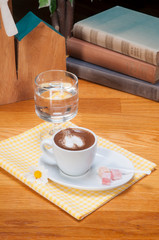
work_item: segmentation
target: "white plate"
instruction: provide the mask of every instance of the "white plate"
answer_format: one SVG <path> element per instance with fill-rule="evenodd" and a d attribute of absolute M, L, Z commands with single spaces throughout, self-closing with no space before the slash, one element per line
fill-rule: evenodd
<path fill-rule="evenodd" d="M 48 178 L 53 181 L 59 184 L 69 187 L 79 189 L 96 191 L 107 190 L 111 189 L 116 188 L 126 183 L 130 180 L 131 180 L 134 174 L 134 169 L 133 165 L 130 160 L 123 156 L 123 155 L 111 150 L 102 147 L 98 147 L 95 159 L 91 169 L 84 175 L 79 177 L 71 177 L 63 174 L 56 165 L 50 165 L 46 163 L 44 159 L 48 157 L 46 155 L 42 155 L 40 159 L 39 158 L 39 163 L 43 165 L 47 170 L 48 168 Z M 99 167 L 104 166 L 105 166 L 109 168 L 123 168 L 130 169 L 131 173 L 122 175 L 122 179 L 114 181 L 111 182 L 111 185 L 102 185 L 101 180 L 101 179 L 98 175 L 97 171 Z"/>

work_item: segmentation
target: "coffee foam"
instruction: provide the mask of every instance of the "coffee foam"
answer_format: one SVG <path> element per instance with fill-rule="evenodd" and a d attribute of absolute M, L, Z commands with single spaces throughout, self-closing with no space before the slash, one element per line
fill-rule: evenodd
<path fill-rule="evenodd" d="M 65 136 L 62 143 L 63 143 L 63 146 L 64 144 L 67 148 L 76 149 L 78 147 L 80 147 L 84 146 L 84 142 L 83 141 L 80 137 L 74 136 Z"/>
<path fill-rule="evenodd" d="M 95 139 L 93 135 L 87 131 L 75 128 L 67 128 L 69 129 L 64 129 L 60 131 L 60 132 L 56 134 L 55 139 L 56 144 L 60 147 L 65 148 L 63 149 L 74 150 L 80 150 L 85 149 L 89 147 L 94 143 Z"/>
<path fill-rule="evenodd" d="M 84 139 L 81 139 L 83 138 L 76 135 L 74 134 L 76 133 L 72 133 L 72 132 L 69 128 L 67 131 L 63 132 L 63 136 L 61 136 L 61 143 L 64 147 L 72 149 L 76 149 L 80 148 L 85 145 Z"/>

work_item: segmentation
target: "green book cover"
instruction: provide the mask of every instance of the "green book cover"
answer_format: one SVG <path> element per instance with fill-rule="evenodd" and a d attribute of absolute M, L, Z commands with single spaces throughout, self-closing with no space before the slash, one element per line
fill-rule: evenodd
<path fill-rule="evenodd" d="M 104 11 L 74 24 L 73 32 L 73 36 L 93 43 L 122 53 L 151 63 L 156 65 L 156 56 L 159 49 L 159 18 L 155 17 L 139 12 L 122 7 L 117 6 L 110 9 Z"/>
<path fill-rule="evenodd" d="M 30 11 L 17 23 L 16 24 L 18 30 L 18 34 L 14 37 L 19 41 L 20 41 L 35 28 L 37 27 L 40 22 L 43 22 L 50 28 L 54 31 L 61 35 L 57 30 L 47 23 L 39 18 L 34 14 Z"/>

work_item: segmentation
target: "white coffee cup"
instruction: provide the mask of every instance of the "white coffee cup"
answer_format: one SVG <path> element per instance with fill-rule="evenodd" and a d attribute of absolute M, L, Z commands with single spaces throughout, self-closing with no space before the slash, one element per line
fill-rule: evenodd
<path fill-rule="evenodd" d="M 59 168 L 64 174 L 72 176 L 79 176 L 84 174 L 91 168 L 93 161 L 95 157 L 97 146 L 97 137 L 94 132 L 90 130 L 85 128 L 75 127 L 77 129 L 82 129 L 89 132 L 90 133 L 94 136 L 95 140 L 93 144 L 89 147 L 85 149 L 81 150 L 68 150 L 60 147 L 55 143 L 54 138 L 55 136 L 60 130 L 54 134 L 54 136 L 50 139 L 46 139 L 42 141 L 41 145 L 41 149 L 46 157 L 43 158 L 46 163 L 51 165 L 56 163 Z M 52 148 L 50 149 L 47 148 L 46 145 L 48 145 Z"/>

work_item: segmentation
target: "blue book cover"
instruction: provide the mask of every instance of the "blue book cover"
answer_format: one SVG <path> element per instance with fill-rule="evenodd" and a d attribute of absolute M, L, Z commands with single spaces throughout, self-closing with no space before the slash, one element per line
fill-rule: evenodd
<path fill-rule="evenodd" d="M 119 6 L 117 6 L 87 18 L 74 24 L 73 32 L 73 36 L 93 43 L 122 53 L 142 60 L 153 64 L 157 65 L 158 60 L 156 55 L 159 50 L 159 18 Z"/>
<path fill-rule="evenodd" d="M 159 102 L 159 83 L 153 84 L 150 83 L 127 75 L 110 70 L 81 60 L 72 57 L 68 57 L 66 61 L 67 66 L 67 70 L 76 74 L 79 78 L 92 82 L 108 87 L 125 92 L 129 93 Z"/>

